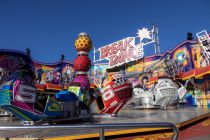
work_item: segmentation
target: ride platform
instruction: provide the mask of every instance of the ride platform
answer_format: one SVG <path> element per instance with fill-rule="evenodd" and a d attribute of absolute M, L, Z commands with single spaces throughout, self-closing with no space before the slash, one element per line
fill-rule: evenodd
<path fill-rule="evenodd" d="M 73 125 L 82 124 L 95 124 L 128 123 L 141 123 L 169 122 L 175 124 L 179 128 L 186 126 L 192 123 L 205 118 L 209 117 L 210 113 L 210 109 L 206 108 L 190 107 L 181 107 L 177 109 L 169 109 L 165 110 L 157 109 L 149 109 L 145 110 L 141 109 L 129 110 L 124 110 L 120 111 L 117 117 L 103 116 L 97 116 L 92 118 L 91 121 L 82 122 L 78 122 L 68 123 Z M 31 130 L 23 131 L 19 130 L 15 131 L 14 130 L 0 131 L 0 137 L 5 138 L 12 138 L 13 140 L 22 138 L 29 139 L 37 139 L 52 140 L 56 140 L 63 139 L 61 140 L 78 139 L 82 139 L 95 138 L 99 137 L 99 130 L 94 129 L 66 130 L 67 129 L 61 130 L 45 130 L 42 129 L 38 130 Z M 105 130 L 105 136 L 118 136 L 128 134 L 139 133 L 152 132 L 162 130 L 170 130 L 167 128 L 137 128 L 133 129 L 129 128 L 122 129 L 109 129 Z M 0 117 L 0 126 L 17 126 L 21 125 L 21 121 L 16 118 L 12 117 Z M 48 125 L 47 123 L 42 125 Z"/>

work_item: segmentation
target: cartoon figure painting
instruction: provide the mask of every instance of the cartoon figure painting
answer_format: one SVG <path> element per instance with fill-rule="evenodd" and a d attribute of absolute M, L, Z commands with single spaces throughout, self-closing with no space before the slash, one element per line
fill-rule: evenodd
<path fill-rule="evenodd" d="M 37 76 L 37 83 L 40 83 L 41 82 L 43 71 L 41 66 L 40 68 L 38 68 L 36 72 Z"/>
<path fill-rule="evenodd" d="M 147 91 L 148 89 L 147 85 L 145 84 L 147 83 L 149 78 L 147 76 L 143 76 L 145 77 L 142 77 L 142 86 L 144 91 Z"/>
<path fill-rule="evenodd" d="M 49 71 L 48 73 L 47 71 L 46 77 L 46 81 L 47 83 L 51 83 L 52 82 L 54 78 L 53 71 Z"/>
<path fill-rule="evenodd" d="M 52 64 L 46 64 L 34 61 L 33 63 L 34 63 L 36 71 L 36 84 L 42 85 L 49 84 L 53 84 L 59 86 L 64 87 L 70 84 L 70 83 L 73 79 L 74 75 L 74 69 L 71 63 L 66 61 L 64 61 Z"/>
<path fill-rule="evenodd" d="M 61 84 L 65 86 L 69 85 L 70 83 L 71 82 L 72 82 L 74 75 L 74 71 L 73 66 L 72 68 L 69 64 L 65 64 L 67 65 L 62 69 L 61 80 Z"/>

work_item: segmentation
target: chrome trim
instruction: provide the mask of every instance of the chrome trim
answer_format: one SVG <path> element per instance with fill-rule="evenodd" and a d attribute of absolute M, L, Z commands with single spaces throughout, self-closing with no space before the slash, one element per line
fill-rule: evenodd
<path fill-rule="evenodd" d="M 97 129 L 99 130 L 99 134 L 100 140 L 105 140 L 104 131 L 106 129 L 114 129 L 127 128 L 125 129 L 132 128 L 169 128 L 173 130 L 174 134 L 172 138 L 173 140 L 177 140 L 179 135 L 179 130 L 176 126 L 175 124 L 166 122 L 161 122 L 157 123 L 119 123 L 111 124 L 113 123 L 107 124 L 93 124 L 75 125 L 50 125 L 32 126 L 0 126 L 0 131 L 17 130 L 49 130 L 49 131 L 61 129 L 59 130 L 65 130 L 80 129 L 78 130 L 85 129 Z"/>

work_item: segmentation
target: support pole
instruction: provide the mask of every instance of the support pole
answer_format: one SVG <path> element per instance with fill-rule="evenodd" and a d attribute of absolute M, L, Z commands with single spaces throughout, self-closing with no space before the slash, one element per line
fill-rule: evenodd
<path fill-rule="evenodd" d="M 99 134 L 100 140 L 105 140 L 104 131 L 104 129 L 102 127 L 99 131 Z"/>

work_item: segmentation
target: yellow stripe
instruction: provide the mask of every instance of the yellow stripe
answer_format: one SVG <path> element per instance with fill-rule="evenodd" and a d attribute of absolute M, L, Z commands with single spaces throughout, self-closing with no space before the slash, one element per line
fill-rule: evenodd
<path fill-rule="evenodd" d="M 16 113 L 28 121 L 29 121 L 33 120 L 21 112 L 13 108 L 9 107 L 7 108 L 9 108 Z"/>
<path fill-rule="evenodd" d="M 178 124 L 176 126 L 179 128 L 183 127 L 197 121 L 202 119 L 205 118 L 210 117 L 210 113 L 208 113 L 203 115 L 202 115 L 198 117 L 192 119 Z"/>
<path fill-rule="evenodd" d="M 9 138 L 9 140 L 35 140 L 39 138 L 37 138 Z M 1 139 L 0 137 L 0 140 L 5 140 L 5 138 L 3 138 Z"/>
<path fill-rule="evenodd" d="M 109 136 L 118 135 L 127 134 L 141 132 L 147 132 L 161 130 L 165 130 L 168 128 L 142 128 L 138 129 L 133 129 L 123 130 L 115 131 L 105 132 L 105 136 Z M 72 136 L 67 136 L 52 138 L 47 138 L 43 140 L 66 140 L 81 139 L 90 138 L 99 137 L 99 133 L 95 133 L 93 134 L 84 134 Z"/>
<path fill-rule="evenodd" d="M 194 76 L 197 78 L 206 74 L 209 74 L 210 72 L 208 70 L 207 72 Z"/>
<path fill-rule="evenodd" d="M 185 80 L 189 79 L 195 76 L 193 75 L 189 75 L 191 76 L 188 76 L 184 78 L 181 79 Z"/>

